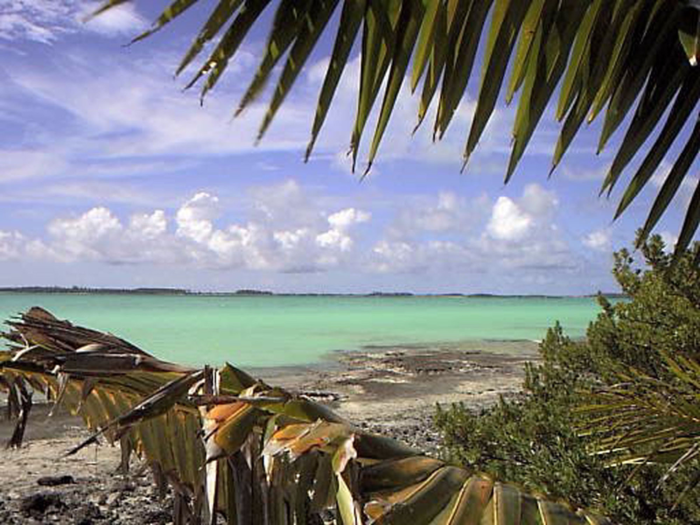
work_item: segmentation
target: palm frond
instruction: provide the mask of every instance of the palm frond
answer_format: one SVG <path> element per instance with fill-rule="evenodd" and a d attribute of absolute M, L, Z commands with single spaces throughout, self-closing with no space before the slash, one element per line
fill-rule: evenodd
<path fill-rule="evenodd" d="M 623 213 L 657 172 L 695 112 L 700 95 L 700 71 L 696 68 L 700 54 L 700 6 L 691 0 L 282 0 L 218 0 L 179 66 L 178 75 L 198 56 L 207 42 L 218 39 L 217 44 L 187 87 L 203 79 L 202 96 L 215 86 L 251 29 L 263 23 L 265 11 L 276 4 L 267 44 L 256 73 L 238 106 L 237 114 L 257 100 L 279 64 L 283 63 L 258 138 L 263 136 L 336 12 L 341 11 L 334 28 L 335 42 L 320 93 L 306 158 L 310 156 L 334 98 L 336 88 L 360 33 L 361 64 L 357 111 L 349 142 L 354 168 L 370 113 L 381 95 L 381 106 L 369 150 L 367 172 L 376 158 L 404 79 L 409 76 L 412 92 L 422 83 L 418 123 L 422 123 L 431 104 L 437 104 L 434 136 L 442 139 L 467 91 L 481 41 L 485 42 L 481 57 L 481 77 L 476 108 L 465 145 L 464 164 L 470 158 L 495 110 L 505 84 L 507 104 L 520 94 L 514 123 L 512 152 L 504 180 L 511 178 L 559 84 L 556 118 L 564 123 L 553 153 L 552 172 L 558 166 L 583 124 L 604 115 L 599 152 L 619 130 L 622 138 L 600 192 L 611 192 L 636 156 L 642 161 L 625 188 L 615 217 Z M 676 195 L 698 153 L 697 133 L 691 134 L 649 214 L 640 243 L 649 234 Z M 150 30 L 134 39 L 138 41 L 183 15 L 200 0 L 172 0 Z M 677 244 L 677 254 L 688 248 L 700 220 L 699 192 L 690 207 Z M 126 0 L 108 0 L 96 13 L 118 5 Z M 654 133 L 666 114 L 661 131 Z"/>
<path fill-rule="evenodd" d="M 607 457 L 611 465 L 659 463 L 669 465 L 667 476 L 693 461 L 700 452 L 700 364 L 693 358 L 662 353 L 666 370 L 663 378 L 650 376 L 632 368 L 619 366 L 615 372 L 619 383 L 592 393 L 590 397 L 590 404 L 579 408 L 582 415 L 582 431 L 597 438 L 597 453 Z"/>
<path fill-rule="evenodd" d="M 497 525 L 536 524 L 607 524 L 605 518 L 527 493 L 516 486 L 498 482 L 426 456 L 394 440 L 363 431 L 307 397 L 269 386 L 229 364 L 219 369 L 186 369 L 161 361 L 121 339 L 59 321 L 43 309 L 33 309 L 11 323 L 12 330 L 5 336 L 13 347 L 0 356 L 0 388 L 15 396 L 17 378 L 83 418 L 95 434 L 68 453 L 94 442 L 100 436 L 121 444 L 125 465 L 132 450 L 149 464 L 160 483 L 170 483 L 176 496 L 175 523 L 215 523 L 219 515 L 229 523 L 317 523 L 321 512 L 332 511 L 338 523 L 349 524 L 375 523 L 450 524 L 492 523 Z M 120 356 L 120 362 L 99 361 L 106 356 Z"/>

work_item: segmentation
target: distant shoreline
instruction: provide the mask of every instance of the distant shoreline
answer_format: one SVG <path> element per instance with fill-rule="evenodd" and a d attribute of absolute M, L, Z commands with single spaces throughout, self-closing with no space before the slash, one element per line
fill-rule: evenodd
<path fill-rule="evenodd" d="M 247 297 L 348 297 L 371 298 L 441 297 L 470 298 L 504 298 L 508 299 L 527 298 L 556 299 L 579 298 L 595 298 L 600 294 L 570 295 L 527 294 L 453 293 L 431 293 L 391 292 L 351 293 L 279 293 L 265 290 L 243 289 L 234 291 L 208 292 L 174 288 L 157 288 L 149 287 L 126 289 L 114 288 L 59 287 L 26 286 L 22 287 L 0 287 L 0 293 L 39 294 L 101 295 L 145 295 L 178 296 Z M 605 298 L 625 298 L 625 294 L 615 293 L 601 293 Z"/>

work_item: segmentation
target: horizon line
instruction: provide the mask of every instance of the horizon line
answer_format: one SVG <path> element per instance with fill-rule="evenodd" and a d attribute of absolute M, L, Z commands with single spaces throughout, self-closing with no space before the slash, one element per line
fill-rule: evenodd
<path fill-rule="evenodd" d="M 602 295 L 607 297 L 625 296 L 619 292 L 597 292 L 582 294 L 513 293 L 473 292 L 433 292 L 385 291 L 377 290 L 369 292 L 277 292 L 269 290 L 244 288 L 235 290 L 204 291 L 173 287 L 135 287 L 131 288 L 111 287 L 57 286 L 42 286 L 31 285 L 27 286 L 0 286 L 0 293 L 47 293 L 86 294 L 95 293 L 159 295 L 240 296 L 321 296 L 376 297 L 531 297 L 554 298 L 587 298 Z"/>

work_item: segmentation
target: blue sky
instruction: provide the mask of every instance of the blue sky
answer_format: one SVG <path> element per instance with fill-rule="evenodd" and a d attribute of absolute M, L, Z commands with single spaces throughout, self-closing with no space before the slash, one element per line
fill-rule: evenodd
<path fill-rule="evenodd" d="M 83 25 L 81 20 L 90 4 L 79 0 L 0 1 L 0 285 L 156 286 L 171 286 L 202 290 L 229 290 L 252 287 L 291 292 L 353 292 L 386 291 L 586 294 L 616 289 L 610 274 L 613 250 L 630 244 L 654 194 L 648 190 L 617 223 L 611 222 L 619 193 L 609 200 L 596 196 L 613 148 L 595 157 L 596 124 L 578 138 L 551 180 L 547 177 L 558 129 L 549 110 L 510 185 L 503 187 L 514 107 L 500 105 L 466 173 L 460 174 L 461 158 L 478 82 L 472 84 L 446 137 L 438 145 L 431 142 L 429 124 L 412 137 L 418 103 L 405 86 L 373 170 L 364 181 L 350 171 L 347 156 L 359 72 L 357 56 L 349 65 L 312 160 L 306 165 L 302 159 L 332 39 L 327 35 L 261 144 L 253 145 L 268 97 L 263 97 L 235 121 L 231 116 L 252 74 L 265 37 L 264 29 L 251 35 L 221 83 L 200 108 L 197 90 L 181 91 L 193 70 L 173 81 L 174 70 L 205 13 L 200 11 L 140 44 L 122 47 L 157 16 L 152 3 L 136 2 Z M 694 186 L 695 178 L 687 183 L 658 230 L 672 243 Z M 663 172 L 650 185 L 653 190 L 663 181 Z"/>

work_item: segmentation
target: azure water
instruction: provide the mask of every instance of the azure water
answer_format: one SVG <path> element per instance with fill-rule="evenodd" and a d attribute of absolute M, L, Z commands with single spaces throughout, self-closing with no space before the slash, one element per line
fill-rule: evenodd
<path fill-rule="evenodd" d="M 35 305 L 40 305 L 59 317 L 84 326 L 111 332 L 164 359 L 195 365 L 230 362 L 247 367 L 301 365 L 319 363 L 333 351 L 352 351 L 367 346 L 451 343 L 479 340 L 540 340 L 550 326 L 559 321 L 568 335 L 580 338 L 600 310 L 594 298 L 542 298 L 452 297 L 236 296 L 69 294 L 38 294 L 2 293 L 0 297 L 0 318 L 5 319 Z"/>

